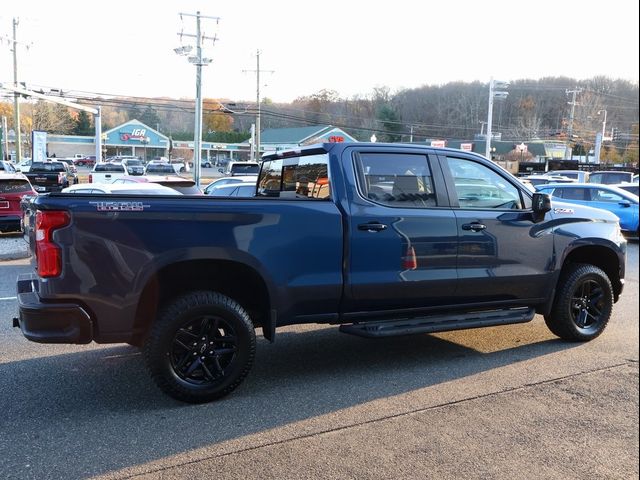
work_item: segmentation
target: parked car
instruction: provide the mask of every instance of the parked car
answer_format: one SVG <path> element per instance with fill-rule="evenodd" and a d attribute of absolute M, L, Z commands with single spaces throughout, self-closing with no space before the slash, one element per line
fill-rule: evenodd
<path fill-rule="evenodd" d="M 546 173 L 545 172 L 545 176 L 561 176 L 569 178 L 581 183 L 585 183 L 589 182 L 589 178 L 590 176 L 589 172 L 580 170 L 553 170 Z"/>
<path fill-rule="evenodd" d="M 257 175 L 260 170 L 260 164 L 255 162 L 243 162 L 240 161 L 236 162 L 229 162 L 226 171 L 222 168 L 219 169 L 219 172 L 223 173 L 227 176 L 252 175 Z"/>
<path fill-rule="evenodd" d="M 174 189 L 165 186 L 152 183 L 121 184 L 107 183 L 82 183 L 84 184 L 73 185 L 62 190 L 61 193 L 73 193 L 77 194 L 81 193 L 90 194 L 107 194 L 138 195 L 182 195 Z"/>
<path fill-rule="evenodd" d="M 266 340 L 275 341 L 278 328 L 299 324 L 339 325 L 342 332 L 369 338 L 383 337 L 512 324 L 544 319 L 551 332 L 568 342 L 595 340 L 622 312 L 614 309 L 624 290 L 627 242 L 620 234 L 618 217 L 605 210 L 551 202 L 548 194 L 532 193 L 501 167 L 475 153 L 420 145 L 335 142 L 266 154 L 256 189 L 259 198 L 165 197 L 40 195 L 28 205 L 42 227 L 27 235 L 31 252 L 37 252 L 32 270 L 19 274 L 16 284 L 18 314 L 12 322 L 29 340 L 45 343 L 129 343 L 143 346 L 143 357 L 151 377 L 163 391 L 178 400 L 197 403 L 221 399 L 242 383 L 264 343 L 255 341 L 258 327 Z M 392 180 L 390 198 L 373 199 L 369 188 Z M 474 209 L 473 186 L 493 201 Z M 496 329 L 485 333 L 486 342 L 495 344 Z"/>
<path fill-rule="evenodd" d="M 30 158 L 26 158 L 22 160 L 15 166 L 17 171 L 20 172 L 25 173 L 29 172 L 30 169 L 32 164 L 32 159 Z"/>
<path fill-rule="evenodd" d="M 528 182 L 535 187 L 539 185 L 550 183 L 572 183 L 577 181 L 571 178 L 559 175 L 541 174 L 543 175 L 532 175 L 526 176 L 521 178 L 521 180 Z"/>
<path fill-rule="evenodd" d="M 144 175 L 145 171 L 145 167 L 143 162 L 139 159 L 135 158 L 127 158 L 122 160 L 122 165 L 126 168 L 128 175 Z"/>
<path fill-rule="evenodd" d="M 150 176 L 127 176 L 114 180 L 113 184 L 134 184 L 151 183 L 166 186 L 175 190 L 185 195 L 202 195 L 202 191 L 197 186 L 193 180 L 174 175 L 160 176 L 148 175 Z"/>
<path fill-rule="evenodd" d="M 70 171 L 76 175 L 76 181 L 73 183 L 77 183 L 77 169 L 76 165 L 72 159 L 66 158 L 61 158 L 57 159 L 55 158 L 51 158 L 47 160 L 56 161 L 60 161 L 67 164 Z"/>
<path fill-rule="evenodd" d="M 4 160 L 0 160 L 0 172 L 5 173 L 15 173 L 17 172 L 16 168 L 13 163 Z"/>
<path fill-rule="evenodd" d="M 20 204 L 23 197 L 37 195 L 26 176 L 20 173 L 6 173 L 0 172 L 0 232 L 17 232 L 21 231 L 21 226 L 22 212 Z"/>
<path fill-rule="evenodd" d="M 565 202 L 603 209 L 612 212 L 619 218 L 621 230 L 628 234 L 638 236 L 638 196 L 612 185 L 598 184 L 561 184 L 549 184 L 536 187 L 539 192 L 550 194 L 554 198 Z"/>
<path fill-rule="evenodd" d="M 78 179 L 77 175 L 70 171 L 68 166 L 65 162 L 57 161 L 37 161 L 32 163 L 29 171 L 25 175 L 29 180 L 35 191 L 42 193 L 47 192 L 54 192 L 59 191 L 68 186 L 77 183 Z"/>
<path fill-rule="evenodd" d="M 94 155 L 88 155 L 80 158 L 76 158 L 73 160 L 76 166 L 88 166 L 92 167 L 96 162 L 96 156 Z"/>
<path fill-rule="evenodd" d="M 210 160 L 206 159 L 201 159 L 201 167 L 207 168 L 211 168 L 213 165 L 213 164 Z"/>
<path fill-rule="evenodd" d="M 127 175 L 126 168 L 121 163 L 115 162 L 100 162 L 95 164 L 88 178 L 89 183 L 109 183 L 118 178 Z"/>
<path fill-rule="evenodd" d="M 596 171 L 590 173 L 589 183 L 610 184 L 617 184 L 627 182 L 632 183 L 634 174 L 632 172 L 618 171 Z"/>
<path fill-rule="evenodd" d="M 212 189 L 207 192 L 207 196 L 218 197 L 251 197 L 255 196 L 256 190 L 256 182 L 241 182 L 239 183 L 222 185 L 217 188 Z"/>
<path fill-rule="evenodd" d="M 216 179 L 209 183 L 204 189 L 204 193 L 208 195 L 210 194 L 210 192 L 224 185 L 232 184 L 237 183 L 251 183 L 255 184 L 257 181 L 257 175 L 250 175 L 246 176 L 222 177 Z"/>

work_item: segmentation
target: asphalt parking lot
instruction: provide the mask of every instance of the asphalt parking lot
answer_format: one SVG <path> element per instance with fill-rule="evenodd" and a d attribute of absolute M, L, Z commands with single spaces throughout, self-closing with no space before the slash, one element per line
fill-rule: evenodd
<path fill-rule="evenodd" d="M 581 345 L 559 341 L 549 332 L 539 316 L 527 324 L 426 335 L 370 340 L 340 334 L 335 327 L 308 325 L 281 329 L 273 345 L 259 338 L 255 368 L 236 392 L 219 402 L 203 405 L 183 405 L 161 394 L 146 375 L 138 349 L 123 345 L 42 345 L 29 342 L 10 324 L 15 312 L 15 276 L 30 269 L 27 258 L 0 261 L 0 479 L 146 478 L 373 479 L 448 479 L 471 478 L 520 479 L 638 479 L 638 242 L 629 243 L 626 289 L 603 336 Z M 21 236 L 0 236 L 0 253 L 7 253 Z"/>

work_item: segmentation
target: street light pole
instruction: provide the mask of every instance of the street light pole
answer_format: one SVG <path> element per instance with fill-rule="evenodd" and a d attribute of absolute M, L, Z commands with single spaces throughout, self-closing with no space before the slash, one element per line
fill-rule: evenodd
<path fill-rule="evenodd" d="M 488 108 L 487 129 L 485 153 L 485 157 L 491 160 L 491 150 L 492 128 L 492 121 L 494 97 L 503 99 L 508 96 L 508 92 L 500 90 L 495 90 L 496 87 L 501 88 L 508 88 L 509 84 L 508 82 L 500 81 L 496 81 L 491 76 L 489 88 L 489 103 Z"/>
<path fill-rule="evenodd" d="M 607 114 L 607 110 L 606 109 L 600 110 L 597 112 L 599 116 L 603 111 L 604 113 L 604 117 L 602 125 L 602 136 L 603 140 L 604 140 L 606 129 Z"/>

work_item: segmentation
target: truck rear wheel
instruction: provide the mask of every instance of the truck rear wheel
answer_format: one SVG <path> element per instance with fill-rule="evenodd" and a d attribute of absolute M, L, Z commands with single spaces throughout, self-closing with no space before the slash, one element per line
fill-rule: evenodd
<path fill-rule="evenodd" d="M 255 331 L 248 314 L 237 302 L 222 294 L 208 291 L 197 291 L 180 296 L 165 307 L 152 327 L 144 346 L 144 355 L 148 369 L 156 384 L 167 394 L 178 400 L 191 403 L 204 403 L 223 397 L 235 389 L 247 375 L 253 363 L 255 352 Z"/>
<path fill-rule="evenodd" d="M 566 270 L 562 275 L 558 284 L 553 307 L 549 315 L 545 316 L 545 321 L 549 329 L 560 338 L 570 341 L 589 341 L 600 335 L 606 326 L 612 313 L 613 301 L 612 285 L 606 273 L 596 266 L 585 264 L 568 265 Z"/>

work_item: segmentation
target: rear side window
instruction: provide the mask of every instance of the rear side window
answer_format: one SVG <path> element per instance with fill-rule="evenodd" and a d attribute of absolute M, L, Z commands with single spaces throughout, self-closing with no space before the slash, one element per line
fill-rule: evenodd
<path fill-rule="evenodd" d="M 585 200 L 585 193 L 587 190 L 583 188 L 557 188 L 554 194 L 557 197 L 565 199 L 582 201 Z"/>
<path fill-rule="evenodd" d="M 29 182 L 22 180 L 6 180 L 4 181 L 0 181 L 0 194 L 19 193 L 27 192 L 31 191 L 31 186 Z"/>
<path fill-rule="evenodd" d="M 356 160 L 361 193 L 367 198 L 377 203 L 393 207 L 410 208 L 420 208 L 437 206 L 432 177 L 426 155 L 416 154 L 381 153 L 362 153 Z"/>
<path fill-rule="evenodd" d="M 319 154 L 264 161 L 258 184 L 258 196 L 303 199 L 331 199 L 330 185 L 328 173 L 328 162 L 326 154 Z"/>

